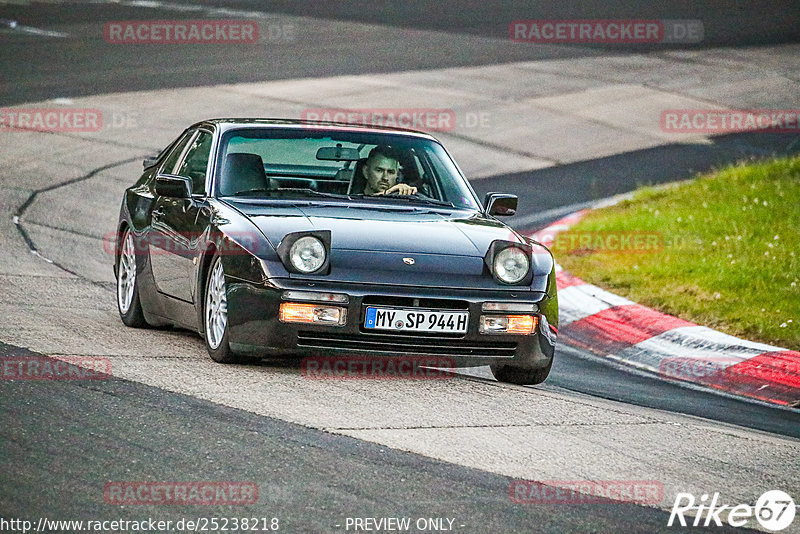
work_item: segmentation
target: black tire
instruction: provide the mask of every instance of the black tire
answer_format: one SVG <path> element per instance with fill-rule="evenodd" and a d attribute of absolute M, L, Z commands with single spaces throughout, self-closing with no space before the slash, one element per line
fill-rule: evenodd
<path fill-rule="evenodd" d="M 212 303 L 210 298 L 216 270 L 218 268 L 222 271 L 221 259 L 218 253 L 213 259 L 209 268 L 204 285 L 203 302 L 203 335 L 207 350 L 211 359 L 218 363 L 229 364 L 242 363 L 248 359 L 233 352 L 230 347 L 229 340 L 229 331 L 227 323 L 227 312 L 226 310 L 224 325 L 221 336 L 217 337 L 209 326 L 209 305 Z M 223 274 L 222 285 L 222 293 L 226 294 L 226 288 Z M 227 299 L 225 308 L 227 310 Z"/>
<path fill-rule="evenodd" d="M 552 358 L 550 362 L 546 367 L 540 368 L 526 368 L 514 366 L 505 366 L 491 365 L 490 368 L 497 381 L 519 385 L 534 385 L 542 383 L 546 380 L 550 372 L 552 365 Z"/>
<path fill-rule="evenodd" d="M 126 229 L 120 239 L 120 257 L 117 270 L 116 291 L 116 297 L 120 318 L 126 326 L 134 328 L 145 328 L 150 326 L 145 319 L 139 296 L 139 277 L 137 261 L 137 251 L 134 244 L 131 256 L 126 255 L 125 246 L 129 238 L 133 239 L 130 229 Z M 130 283 L 131 272 L 132 274 L 132 295 L 128 297 L 127 293 L 123 296 L 123 286 L 127 289 L 126 280 Z M 130 270 L 128 262 L 132 262 L 132 271 Z M 127 302 L 127 311 L 124 307 Z"/>

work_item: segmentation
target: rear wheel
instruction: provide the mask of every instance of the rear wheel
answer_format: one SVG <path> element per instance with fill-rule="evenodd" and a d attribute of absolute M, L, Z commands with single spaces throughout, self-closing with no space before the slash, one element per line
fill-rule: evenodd
<path fill-rule="evenodd" d="M 514 366 L 500 366 L 494 365 L 490 366 L 492 372 L 494 376 L 498 381 L 519 385 L 533 385 L 542 383 L 546 380 L 550 372 L 552 365 L 552 358 L 550 362 L 545 368 L 526 368 Z"/>
<path fill-rule="evenodd" d="M 138 328 L 149 326 L 144 317 L 139 296 L 136 257 L 136 249 L 131 229 L 126 229 L 120 242 L 122 247 L 117 272 L 117 299 L 118 309 L 121 319 L 126 326 Z"/>
<path fill-rule="evenodd" d="M 205 341 L 210 357 L 218 363 L 237 363 L 244 361 L 242 357 L 232 352 L 228 341 L 227 298 L 224 274 L 221 258 L 217 255 L 213 261 L 206 282 L 204 305 L 204 321 Z"/>

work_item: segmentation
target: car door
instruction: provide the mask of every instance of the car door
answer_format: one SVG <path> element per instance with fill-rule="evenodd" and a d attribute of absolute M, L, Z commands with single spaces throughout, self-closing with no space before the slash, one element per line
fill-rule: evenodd
<path fill-rule="evenodd" d="M 207 222 L 207 217 L 200 216 L 206 205 L 205 196 L 205 184 L 213 134 L 208 131 L 201 129 L 192 132 L 173 168 L 166 164 L 160 173 L 182 177 L 191 181 L 192 198 L 176 198 L 157 195 L 153 206 L 151 232 L 151 263 L 156 286 L 161 293 L 188 303 L 195 302 L 194 289 L 196 285 L 196 271 L 195 266 L 202 251 L 202 238 Z"/>

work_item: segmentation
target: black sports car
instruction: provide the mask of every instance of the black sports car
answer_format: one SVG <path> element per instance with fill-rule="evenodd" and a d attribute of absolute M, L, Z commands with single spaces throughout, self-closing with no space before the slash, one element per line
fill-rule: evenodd
<path fill-rule="evenodd" d="M 558 318 L 554 261 L 549 251 L 500 222 L 495 216 L 514 215 L 517 196 L 489 192 L 482 204 L 442 144 L 432 137 L 416 131 L 273 119 L 214 119 L 192 125 L 156 157 L 144 160 L 144 174 L 123 195 L 117 232 L 115 268 L 119 313 L 127 326 L 176 325 L 202 333 L 211 358 L 222 364 L 275 355 L 299 356 L 448 357 L 458 366 L 490 365 L 497 380 L 523 384 L 544 382 L 552 365 Z"/>

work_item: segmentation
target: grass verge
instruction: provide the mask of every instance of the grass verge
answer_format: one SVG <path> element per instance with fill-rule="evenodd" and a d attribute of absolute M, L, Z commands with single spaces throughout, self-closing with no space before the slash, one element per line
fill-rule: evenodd
<path fill-rule="evenodd" d="M 553 244 L 553 253 L 566 270 L 592 283 L 642 304 L 727 333 L 800 351 L 800 167 L 800 156 L 732 166 L 668 188 L 645 188 L 638 190 L 630 201 L 591 212 L 568 232 L 559 236 Z"/>

